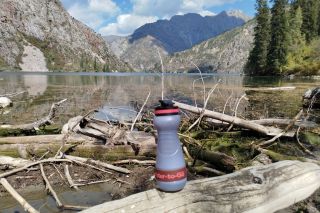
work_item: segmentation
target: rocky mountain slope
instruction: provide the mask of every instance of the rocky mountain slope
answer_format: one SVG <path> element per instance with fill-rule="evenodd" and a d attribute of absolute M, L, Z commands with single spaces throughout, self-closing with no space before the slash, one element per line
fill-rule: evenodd
<path fill-rule="evenodd" d="M 88 27 L 71 17 L 63 7 L 59 0 L 0 0 L 0 70 L 8 70 L 31 69 L 29 60 L 25 60 L 25 57 L 31 57 L 33 53 L 43 54 L 45 61 L 40 61 L 50 70 L 79 71 L 91 71 L 89 70 L 104 71 L 118 70 L 123 71 L 130 70 L 129 66 L 125 63 L 120 61 L 107 47 L 102 37 L 98 35 Z M 34 61 L 37 58 L 33 57 Z"/>
<path fill-rule="evenodd" d="M 197 44 L 201 42 L 216 36 L 224 32 L 244 24 L 247 20 L 232 11 L 229 13 L 224 11 L 214 16 L 206 16 L 204 17 L 198 14 L 192 13 L 187 14 L 183 15 L 178 15 L 174 16 L 169 20 L 159 20 L 154 23 L 146 24 L 134 31 L 129 40 L 131 43 L 147 36 L 151 36 L 163 43 L 166 48 L 166 52 L 172 53 L 182 51 L 188 49 Z"/>
<path fill-rule="evenodd" d="M 244 24 L 249 18 L 240 11 L 230 11 L 228 12 L 223 12 L 215 16 L 209 16 L 203 17 L 197 14 L 188 14 L 180 16 L 175 16 L 170 20 L 161 20 L 151 24 L 147 24 L 137 29 L 132 35 L 127 37 L 111 36 L 104 37 L 113 52 L 122 60 L 127 62 L 137 71 L 149 71 L 154 69 L 155 64 L 159 62 L 159 57 L 158 50 L 161 54 L 164 57 L 180 49 L 190 48 L 195 44 L 222 33 L 228 29 L 231 29 Z"/>
<path fill-rule="evenodd" d="M 235 72 L 237 73 L 242 72 L 252 47 L 253 46 L 255 21 L 251 20 L 243 26 L 227 32 L 215 38 L 208 40 L 185 51 L 180 52 L 168 57 L 164 60 L 165 68 L 168 72 L 198 72 L 192 62 L 198 66 L 203 72 L 229 72 L 227 73 Z M 160 64 L 156 64 L 156 69 L 160 70 Z"/>

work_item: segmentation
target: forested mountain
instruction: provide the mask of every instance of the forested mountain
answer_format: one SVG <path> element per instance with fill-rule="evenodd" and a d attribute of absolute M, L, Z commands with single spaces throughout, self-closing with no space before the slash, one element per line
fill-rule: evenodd
<path fill-rule="evenodd" d="M 268 8 L 268 0 L 257 0 L 256 6 L 257 10 L 254 45 L 253 49 L 250 54 L 248 62 L 246 66 L 246 73 L 253 75 L 279 75 L 297 73 L 303 75 L 318 74 L 320 71 L 320 0 L 293 0 L 289 2 L 288 0 L 273 0 L 272 8 Z"/>

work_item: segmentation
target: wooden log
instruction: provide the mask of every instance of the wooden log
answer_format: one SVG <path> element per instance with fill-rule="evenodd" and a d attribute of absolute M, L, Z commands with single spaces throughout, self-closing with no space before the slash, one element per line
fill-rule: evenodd
<path fill-rule="evenodd" d="M 19 158 L 14 158 L 6 156 L 0 156 L 0 165 L 7 165 L 13 167 L 22 167 L 26 165 L 27 164 L 31 163 L 31 161 Z"/>
<path fill-rule="evenodd" d="M 232 124 L 243 128 L 252 130 L 268 136 L 274 136 L 278 135 L 283 131 L 280 129 L 272 127 L 268 127 L 254 123 L 254 122 L 231 116 L 217 112 L 206 110 L 205 109 L 203 113 L 204 117 L 208 117 Z M 198 114 L 204 110 L 202 109 L 203 108 L 198 108 L 193 106 L 181 103 L 174 101 L 175 106 L 177 106 L 182 109 Z M 291 133 L 284 136 L 288 136 L 292 137 L 295 135 Z"/>
<path fill-rule="evenodd" d="M 34 162 L 27 164 L 24 166 L 10 171 L 6 172 L 0 174 L 0 178 L 4 178 L 6 177 L 14 174 L 27 169 L 31 167 L 36 166 L 43 163 L 60 162 L 71 162 L 70 160 L 64 159 L 44 159 L 46 160 L 42 160 L 40 161 Z"/>
<path fill-rule="evenodd" d="M 52 121 L 55 116 L 57 109 L 60 105 L 66 101 L 68 100 L 66 99 L 63 100 L 52 104 L 51 108 L 48 115 L 45 117 L 39 120 L 32 123 L 27 124 L 15 125 L 0 125 L 0 129 L 6 129 L 26 131 L 33 131 L 43 126 L 52 124 L 54 122 Z"/>
<path fill-rule="evenodd" d="M 34 143 L 39 144 L 46 143 L 54 143 L 61 144 L 62 140 L 63 140 L 64 136 L 63 134 L 59 134 L 57 135 L 43 135 L 29 136 L 9 137 L 0 137 L 0 145 L 5 144 L 30 144 Z M 81 143 L 94 141 L 92 139 L 79 135 L 70 135 L 70 136 L 66 138 L 66 143 Z"/>
<path fill-rule="evenodd" d="M 131 173 L 131 171 L 125 168 L 119 167 L 114 165 L 99 161 L 86 158 L 72 156 L 68 155 L 66 155 L 62 156 L 69 160 L 74 161 L 72 160 L 78 161 L 84 163 L 88 163 L 93 164 L 104 167 L 104 168 L 115 171 L 122 173 L 127 174 Z"/>
<path fill-rule="evenodd" d="M 30 213 L 40 213 L 32 207 L 20 194 L 15 191 L 15 190 L 8 182 L 5 178 L 1 178 L 0 181 L 0 182 L 7 191 L 15 198 L 24 209 L 26 211 Z"/>
<path fill-rule="evenodd" d="M 188 182 L 186 186 L 182 191 L 175 193 L 169 193 L 161 192 L 155 189 L 135 194 L 123 199 L 109 202 L 95 206 L 84 211 L 81 213 L 128 212 L 211 212 L 219 212 L 224 213 L 235 212 L 270 213 L 290 206 L 311 196 L 320 186 L 320 168 L 317 164 L 295 161 L 282 161 L 277 163 L 258 167 L 249 167 L 232 174 L 211 178 L 193 181 Z"/>
<path fill-rule="evenodd" d="M 63 151 L 68 149 L 68 154 L 81 157 L 97 159 L 102 160 L 113 161 L 127 159 L 143 159 L 151 157 L 155 157 L 156 153 L 156 144 L 144 144 L 140 145 L 138 149 L 134 148 L 130 145 L 104 146 L 106 145 L 74 145 L 66 144 Z M 33 156 L 40 157 L 49 150 L 51 151 L 51 154 L 46 156 L 51 156 L 55 154 L 60 148 L 60 144 L 7 144 L 3 145 L 0 145 L 0 155 L 6 156 L 15 157 L 27 158 Z"/>

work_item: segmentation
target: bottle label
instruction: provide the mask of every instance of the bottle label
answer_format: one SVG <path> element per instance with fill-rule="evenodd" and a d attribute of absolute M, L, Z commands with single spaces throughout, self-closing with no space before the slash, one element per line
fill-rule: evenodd
<path fill-rule="evenodd" d="M 155 175 L 156 180 L 164 182 L 169 182 L 181 180 L 186 178 L 187 176 L 187 169 L 185 168 L 183 168 L 178 170 L 172 171 L 168 171 L 156 170 Z"/>

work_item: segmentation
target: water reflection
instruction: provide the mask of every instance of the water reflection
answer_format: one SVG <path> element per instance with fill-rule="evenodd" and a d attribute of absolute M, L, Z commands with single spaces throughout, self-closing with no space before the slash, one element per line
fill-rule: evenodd
<path fill-rule="evenodd" d="M 161 76 L 157 75 L 141 74 L 127 74 L 111 75 L 107 76 L 102 74 L 96 75 L 73 73 L 72 74 L 66 73 L 27 74 L 23 73 L 0 73 L 0 94 L 11 93 L 27 90 L 29 94 L 25 94 L 13 98 L 14 106 L 9 114 L 0 116 L 0 123 L 22 123 L 30 122 L 45 116 L 48 112 L 52 103 L 67 98 L 68 100 L 59 111 L 59 117 L 55 120 L 59 123 L 64 123 L 70 118 L 79 115 L 83 115 L 90 110 L 95 109 L 102 109 L 102 115 L 109 117 L 116 117 L 124 112 L 115 109 L 124 108 L 128 115 L 133 117 L 136 109 L 140 107 L 151 90 L 151 95 L 147 107 L 154 107 L 157 103 L 161 96 Z M 206 95 L 211 88 L 215 87 L 218 81 L 221 80 L 221 82 L 211 96 L 207 109 L 212 109 L 222 112 L 224 109 L 226 113 L 232 114 L 239 99 L 246 91 L 248 87 L 279 86 L 294 85 L 299 87 L 294 91 L 299 95 L 293 94 L 299 98 L 308 86 L 318 83 L 313 80 L 297 79 L 292 80 L 275 78 L 250 78 L 241 76 L 229 75 L 206 75 L 204 80 L 206 92 Z M 203 106 L 203 87 L 202 80 L 194 81 L 200 77 L 199 75 L 165 75 L 165 88 L 164 93 L 166 98 L 181 101 L 192 104 L 196 102 L 198 106 Z M 242 99 L 238 109 L 238 115 L 241 117 L 249 102 Z M 285 104 L 289 105 L 291 100 L 283 100 Z M 283 105 L 279 99 L 279 106 Z"/>
<path fill-rule="evenodd" d="M 48 85 L 47 80 L 48 82 L 48 76 L 44 75 L 25 75 L 24 77 L 23 75 L 24 82 L 24 86 L 30 96 L 35 96 L 42 95 L 46 90 Z"/>

